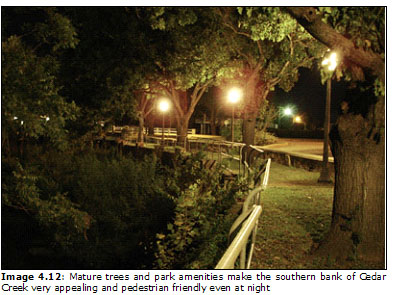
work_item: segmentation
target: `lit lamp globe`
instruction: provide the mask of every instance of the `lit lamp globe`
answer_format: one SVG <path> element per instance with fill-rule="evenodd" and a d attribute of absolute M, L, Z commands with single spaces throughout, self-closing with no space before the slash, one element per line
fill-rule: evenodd
<path fill-rule="evenodd" d="M 166 100 L 161 100 L 159 103 L 159 110 L 164 113 L 165 112 L 167 112 L 169 108 L 169 102 Z"/>
<path fill-rule="evenodd" d="M 292 109 L 288 107 L 284 109 L 284 114 L 287 116 L 291 116 L 292 114 Z"/>
<path fill-rule="evenodd" d="M 337 65 L 337 54 L 334 52 L 333 52 L 328 56 L 330 57 L 326 58 L 322 61 L 322 65 L 325 66 L 327 66 L 327 69 L 330 71 L 334 71 Z"/>
<path fill-rule="evenodd" d="M 302 123 L 302 120 L 300 116 L 296 116 L 294 119 L 295 122 L 298 123 Z"/>
<path fill-rule="evenodd" d="M 234 104 L 240 101 L 242 95 L 242 91 L 238 88 L 232 88 L 228 93 L 228 99 L 230 103 Z"/>

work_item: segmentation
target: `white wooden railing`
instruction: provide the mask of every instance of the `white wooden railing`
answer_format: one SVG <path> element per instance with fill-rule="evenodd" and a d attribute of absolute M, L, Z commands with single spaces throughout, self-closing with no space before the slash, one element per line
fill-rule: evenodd
<path fill-rule="evenodd" d="M 239 259 L 238 269 L 249 269 L 251 264 L 254 250 L 258 227 L 259 218 L 262 212 L 261 199 L 261 194 L 267 187 L 268 183 L 271 161 L 271 159 L 268 159 L 265 165 L 265 169 L 264 174 L 261 175 L 262 180 L 257 182 L 258 186 L 252 191 L 248 195 L 243 204 L 242 213 L 235 221 L 230 229 L 229 236 L 236 232 L 237 228 L 239 231 L 214 269 L 233 269 L 237 260 Z M 249 241 L 250 242 L 248 255 L 246 255 Z"/>

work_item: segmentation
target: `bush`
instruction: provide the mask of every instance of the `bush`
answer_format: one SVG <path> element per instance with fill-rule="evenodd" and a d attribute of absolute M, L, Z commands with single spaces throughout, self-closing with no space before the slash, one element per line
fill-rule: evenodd
<path fill-rule="evenodd" d="M 158 250 L 156 254 L 157 260 L 157 267 L 161 269 L 213 268 L 226 248 L 228 230 L 236 216 L 228 215 L 228 211 L 235 203 L 235 196 L 239 188 L 238 183 L 224 183 L 221 179 L 221 175 L 220 171 L 209 172 L 200 168 L 197 170 L 194 169 L 202 163 L 188 158 L 188 165 L 182 167 L 183 171 L 189 171 L 199 172 L 194 174 L 195 180 L 189 187 L 182 191 L 180 197 L 176 200 L 175 215 L 173 222 L 167 224 L 167 231 L 157 235 Z"/>
<path fill-rule="evenodd" d="M 165 268 L 211 268 L 216 264 L 226 247 L 228 230 L 235 216 L 227 216 L 227 211 L 234 203 L 240 185 L 235 182 L 223 182 L 220 170 L 211 172 L 202 168 L 202 154 L 187 157 L 179 156 L 173 159 L 173 168 L 163 166 L 152 156 L 139 160 L 117 154 L 115 150 L 86 150 L 80 153 L 61 153 L 54 150 L 41 150 L 31 148 L 23 164 L 16 159 L 3 160 L 2 171 L 3 206 L 18 209 L 29 214 L 24 222 L 35 221 L 40 227 L 34 226 L 35 233 L 27 233 L 33 238 L 8 239 L 13 233 L 7 232 L 7 249 L 15 249 L 16 240 L 24 244 L 23 250 L 14 250 L 15 257 L 6 261 L 21 260 L 16 263 L 20 268 L 61 269 L 66 267 L 73 269 L 140 269 L 156 267 Z M 3 226 L 12 227 L 14 211 L 7 209 L 7 220 L 3 221 Z M 34 253 L 45 253 L 26 259 L 19 251 Z M 36 264 L 32 262 L 34 257 Z"/>
<path fill-rule="evenodd" d="M 86 155 L 77 162 L 78 167 L 75 177 L 75 186 L 72 193 L 76 202 L 94 218 L 96 222 L 92 226 L 88 233 L 89 241 L 86 246 L 84 255 L 86 262 L 95 268 L 149 268 L 152 261 L 152 253 L 155 249 L 155 237 L 156 233 L 163 230 L 167 222 L 171 219 L 174 207 L 172 196 L 164 191 L 165 176 L 157 173 L 157 164 L 154 159 L 148 158 L 141 161 L 137 161 L 130 158 L 108 158 L 100 159 L 95 155 Z"/>
<path fill-rule="evenodd" d="M 234 142 L 242 142 L 242 120 L 236 120 L 238 119 L 234 120 Z M 225 126 L 221 126 L 220 131 L 220 135 L 226 139 L 226 140 L 231 141 L 231 124 L 229 124 Z"/>
<path fill-rule="evenodd" d="M 54 250 L 65 260 L 71 260 L 85 268 L 149 268 L 154 258 L 152 254 L 156 248 L 155 238 L 157 232 L 164 230 L 166 225 L 172 218 L 174 205 L 173 197 L 164 190 L 167 177 L 160 172 L 159 166 L 153 158 L 140 161 L 118 156 L 113 151 L 103 152 L 86 151 L 81 154 L 62 154 L 53 150 L 44 152 L 37 150 L 35 156 L 30 155 L 29 162 L 21 166 L 16 160 L 3 167 L 2 186 L 4 190 L 3 205 L 24 210 L 37 220 L 46 239 L 40 242 L 40 246 Z M 26 264 L 25 268 L 32 267 Z M 25 241 L 28 245 L 31 241 Z"/>
<path fill-rule="evenodd" d="M 261 130 L 256 130 L 255 137 L 255 144 L 258 145 L 266 145 L 273 144 L 277 142 L 277 138 L 274 134 Z"/>

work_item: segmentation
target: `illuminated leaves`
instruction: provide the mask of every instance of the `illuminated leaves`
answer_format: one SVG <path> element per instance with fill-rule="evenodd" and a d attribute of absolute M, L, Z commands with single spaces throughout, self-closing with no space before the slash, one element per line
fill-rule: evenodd
<path fill-rule="evenodd" d="M 385 42 L 385 7 L 333 7 L 331 8 L 319 8 L 324 20 L 328 23 L 333 26 L 335 30 L 353 41 L 356 46 L 365 50 L 377 53 L 383 52 L 385 48 L 384 46 Z"/>
<path fill-rule="evenodd" d="M 286 14 L 282 13 L 281 12 L 279 7 L 252 7 L 254 8 L 237 9 L 241 17 L 239 20 L 240 28 L 250 32 L 251 39 L 255 41 L 260 40 L 269 40 L 275 42 L 280 42 L 289 34 L 294 31 L 297 25 L 296 21 Z"/>

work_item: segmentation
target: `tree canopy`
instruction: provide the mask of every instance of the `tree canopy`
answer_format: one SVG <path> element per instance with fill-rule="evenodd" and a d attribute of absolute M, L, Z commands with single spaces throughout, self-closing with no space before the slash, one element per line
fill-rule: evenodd
<path fill-rule="evenodd" d="M 298 68 L 303 67 L 310 68 L 323 47 L 308 33 L 289 15 L 278 7 L 252 7 L 246 8 L 225 7 L 213 9 L 215 13 L 219 15 L 229 50 L 233 52 L 236 57 L 235 61 L 238 65 L 238 71 L 234 78 L 244 90 L 244 103 L 243 116 L 244 120 L 243 135 L 244 142 L 248 144 L 254 144 L 255 123 L 261 105 L 267 97 L 269 92 L 273 90 L 278 86 L 286 91 L 290 90 L 298 80 Z"/>
<path fill-rule="evenodd" d="M 7 8 L 3 10 L 4 21 L 2 47 L 2 145 L 11 138 L 17 137 L 20 141 L 27 137 L 36 139 L 43 137 L 50 139 L 55 146 L 62 147 L 66 144 L 67 134 L 66 123 L 71 120 L 75 120 L 78 109 L 74 102 L 70 102 L 60 95 L 61 86 L 57 76 L 60 65 L 59 58 L 63 51 L 69 48 L 74 48 L 78 43 L 75 31 L 69 20 L 52 8 L 33 8 L 27 9 L 27 13 L 20 8 Z"/>

